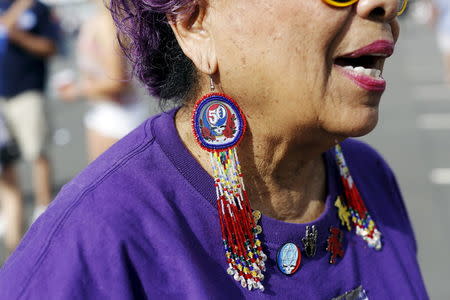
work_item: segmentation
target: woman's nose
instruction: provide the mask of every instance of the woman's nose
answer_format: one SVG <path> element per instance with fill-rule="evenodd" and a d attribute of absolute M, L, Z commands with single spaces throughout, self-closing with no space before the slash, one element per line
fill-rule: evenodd
<path fill-rule="evenodd" d="M 357 13 L 361 18 L 370 19 L 385 22 L 389 22 L 396 17 L 398 12 L 399 4 L 403 0 L 360 0 L 355 4 Z"/>

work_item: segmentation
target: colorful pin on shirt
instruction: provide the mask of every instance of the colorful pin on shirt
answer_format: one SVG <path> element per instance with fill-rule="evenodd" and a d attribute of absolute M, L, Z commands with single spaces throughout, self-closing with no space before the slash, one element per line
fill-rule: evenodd
<path fill-rule="evenodd" d="M 315 256 L 317 247 L 316 248 L 318 233 L 317 229 L 315 225 L 313 225 L 312 228 L 310 226 L 306 226 L 306 230 L 305 237 L 302 238 L 302 242 L 304 246 L 304 250 L 307 256 L 311 257 Z"/>
<path fill-rule="evenodd" d="M 299 269 L 301 261 L 301 252 L 297 245 L 290 243 L 285 243 L 279 250 L 277 256 L 277 264 L 280 271 L 286 275 L 291 275 L 295 273 Z"/>
<path fill-rule="evenodd" d="M 340 196 L 338 196 L 335 202 L 335 207 L 339 208 L 338 209 L 338 216 L 341 222 L 341 225 L 347 228 L 348 231 L 351 231 L 351 227 L 350 220 L 351 213 L 349 211 L 347 206 L 342 201 Z"/>
<path fill-rule="evenodd" d="M 330 230 L 330 235 L 327 240 L 328 245 L 326 250 L 331 254 L 329 262 L 331 263 L 329 264 L 335 264 L 338 256 L 342 258 L 344 254 L 344 252 L 342 244 L 342 233 L 340 229 L 335 227 L 330 227 L 329 232 Z"/>

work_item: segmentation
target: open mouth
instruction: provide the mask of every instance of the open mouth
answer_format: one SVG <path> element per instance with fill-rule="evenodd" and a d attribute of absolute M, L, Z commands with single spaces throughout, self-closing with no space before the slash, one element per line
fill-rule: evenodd
<path fill-rule="evenodd" d="M 387 40 L 379 40 L 350 53 L 337 57 L 334 62 L 337 65 L 356 74 L 369 76 L 378 79 L 382 79 L 382 71 L 385 59 L 393 54 L 394 48 L 394 42 Z"/>
<path fill-rule="evenodd" d="M 384 54 L 372 54 L 370 55 L 365 55 L 357 57 L 339 57 L 335 59 L 334 63 L 339 66 L 340 66 L 346 70 L 351 71 L 357 74 L 369 76 L 378 79 L 382 79 L 381 74 L 382 76 L 382 70 L 385 58 Z"/>
<path fill-rule="evenodd" d="M 338 67 L 345 76 L 349 78 L 358 85 L 363 88 L 370 91 L 384 91 L 386 84 L 385 80 L 381 77 L 385 59 L 393 54 L 394 48 L 394 43 L 387 40 L 379 40 L 350 53 L 334 58 L 334 65 Z"/>

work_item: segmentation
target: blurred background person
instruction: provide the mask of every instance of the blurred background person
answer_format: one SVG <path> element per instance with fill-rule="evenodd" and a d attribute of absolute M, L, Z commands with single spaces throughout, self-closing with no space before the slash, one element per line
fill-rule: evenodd
<path fill-rule="evenodd" d="M 446 84 L 450 86 L 450 0 L 417 0 L 413 2 L 412 8 L 412 17 L 415 22 L 421 25 L 429 25 L 433 31 L 435 31 L 436 35 L 437 49 L 441 52 L 444 72 L 444 80 Z"/>
<path fill-rule="evenodd" d="M 442 55 L 445 71 L 445 80 L 448 85 L 450 85 L 450 0 L 424 0 L 425 7 L 427 7 L 430 11 L 429 16 L 430 14 L 429 22 L 432 27 L 436 30 L 438 47 Z"/>
<path fill-rule="evenodd" d="M 34 193 L 36 203 L 33 218 L 37 218 L 45 209 L 51 200 L 50 173 L 50 167 L 49 162 L 44 152 L 46 142 L 47 126 L 44 111 L 44 98 L 43 93 L 47 75 L 47 59 L 56 52 L 55 44 L 58 37 L 58 27 L 48 7 L 42 3 L 32 0 L 0 0 L 0 20 L 3 44 L 3 51 L 0 51 L 0 109 L 17 143 L 22 157 L 33 164 L 33 171 Z M 6 220 L 7 226 L 5 241 L 6 246 L 9 251 L 13 250 L 21 238 L 23 229 L 23 206 L 21 193 L 14 164 L 3 169 L 0 179 L 0 188 L 3 216 Z"/>
<path fill-rule="evenodd" d="M 4 168 L 9 168 L 19 157 L 17 146 L 13 139 L 11 135 L 4 119 L 3 115 L 0 112 L 0 176 Z M 6 229 L 6 219 L 0 215 L 0 237 L 4 236 Z M 9 205 L 6 202 L 5 205 Z"/>
<path fill-rule="evenodd" d="M 88 158 L 91 162 L 116 142 L 135 128 L 149 116 L 147 103 L 140 100 L 130 76 L 126 61 L 116 39 L 116 30 L 111 15 L 101 0 L 96 1 L 96 13 L 86 20 L 81 27 L 76 50 L 76 54 L 79 71 L 79 77 L 76 81 L 72 79 L 74 73 L 69 70 L 63 71 L 59 75 L 61 83 L 58 88 L 60 96 L 64 101 L 73 101 L 80 98 L 85 98 L 89 100 L 90 108 L 84 118 L 86 134 Z"/>

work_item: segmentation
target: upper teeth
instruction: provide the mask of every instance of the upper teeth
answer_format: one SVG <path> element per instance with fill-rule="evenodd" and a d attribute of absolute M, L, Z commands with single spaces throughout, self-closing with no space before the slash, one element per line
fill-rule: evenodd
<path fill-rule="evenodd" d="M 344 70 L 345 69 L 356 72 L 357 73 L 373 77 L 377 78 L 381 78 L 381 70 L 377 69 L 365 68 L 361 66 L 356 67 L 350 66 L 344 66 Z"/>

